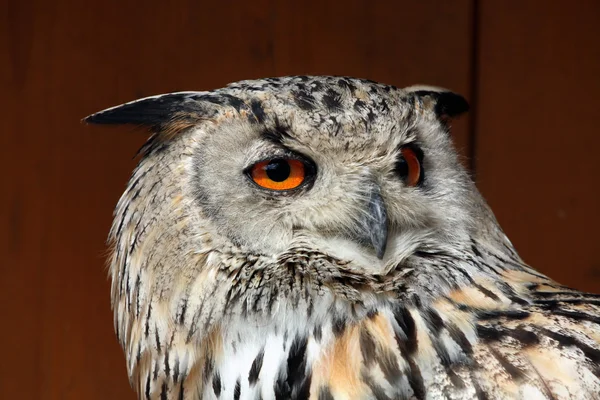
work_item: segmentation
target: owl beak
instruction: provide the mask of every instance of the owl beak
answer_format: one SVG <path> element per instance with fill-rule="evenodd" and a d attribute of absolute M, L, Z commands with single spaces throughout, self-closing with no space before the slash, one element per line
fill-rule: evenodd
<path fill-rule="evenodd" d="M 371 191 L 369 203 L 368 204 L 368 211 L 364 216 L 362 233 L 364 236 L 362 241 L 370 243 L 373 248 L 374 249 L 378 259 L 382 259 L 385 253 L 386 249 L 388 234 L 388 222 L 387 213 L 384 201 L 378 187 Z"/>

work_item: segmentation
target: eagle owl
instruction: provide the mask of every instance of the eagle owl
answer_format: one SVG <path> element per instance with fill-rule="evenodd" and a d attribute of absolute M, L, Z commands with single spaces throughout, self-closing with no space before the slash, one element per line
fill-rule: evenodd
<path fill-rule="evenodd" d="M 214 91 L 172 93 L 141 99 L 91 115 L 84 121 L 96 124 L 130 124 L 147 127 L 153 134 L 141 150 L 142 157 L 118 203 L 110 236 L 112 295 L 116 333 L 126 355 L 129 378 L 140 399 L 555 399 L 600 399 L 600 297 L 560 285 L 523 263 L 457 158 L 449 133 L 449 121 L 469 108 L 462 96 L 430 87 L 398 88 L 355 78 L 298 76 L 238 82 Z"/>

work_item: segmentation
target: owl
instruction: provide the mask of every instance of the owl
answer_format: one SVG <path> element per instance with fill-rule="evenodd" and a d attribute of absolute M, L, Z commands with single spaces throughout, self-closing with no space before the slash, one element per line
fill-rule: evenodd
<path fill-rule="evenodd" d="M 467 111 L 465 98 L 446 90 L 423 86 L 404 89 L 348 77 L 296 76 L 237 82 L 215 91 L 171 93 L 142 99 L 90 115 L 84 121 L 95 124 L 130 124 L 147 128 L 152 134 L 141 150 L 141 158 L 116 208 L 109 239 L 112 306 L 117 337 L 125 353 L 130 382 L 140 399 L 309 399 L 313 400 L 364 399 L 600 399 L 600 295 L 586 294 L 558 284 L 523 262 L 459 161 L 449 134 L 451 119 Z"/>

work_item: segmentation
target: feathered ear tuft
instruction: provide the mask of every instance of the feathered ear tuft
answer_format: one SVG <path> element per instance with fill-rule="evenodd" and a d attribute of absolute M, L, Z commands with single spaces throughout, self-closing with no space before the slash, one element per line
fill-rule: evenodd
<path fill-rule="evenodd" d="M 460 95 L 443 88 L 428 86 L 413 86 L 403 89 L 420 99 L 425 108 L 432 110 L 440 120 L 445 122 L 466 112 L 469 110 L 469 105 L 466 99 Z"/>
<path fill-rule="evenodd" d="M 179 92 L 149 97 L 130 102 L 101 111 L 84 118 L 83 122 L 91 124 L 111 124 L 115 125 L 130 124 L 148 127 L 155 132 L 163 130 L 173 130 L 177 125 L 181 128 L 191 125 L 205 119 L 213 117 L 216 111 L 203 98 L 208 92 Z"/>

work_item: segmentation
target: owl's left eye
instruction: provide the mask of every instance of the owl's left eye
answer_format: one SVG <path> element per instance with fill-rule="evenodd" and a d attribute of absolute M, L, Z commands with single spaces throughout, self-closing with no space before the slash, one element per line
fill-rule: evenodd
<path fill-rule="evenodd" d="M 422 167 L 423 153 L 417 146 L 409 145 L 402 148 L 400 152 L 400 156 L 396 163 L 395 171 L 404 181 L 409 186 L 417 186 L 422 183 L 424 176 Z"/>
<path fill-rule="evenodd" d="M 264 188 L 276 191 L 283 191 L 295 189 L 305 182 L 310 167 L 301 160 L 288 158 L 280 158 L 271 160 L 259 162 L 251 167 L 249 171 L 249 175 L 256 184 Z"/>

